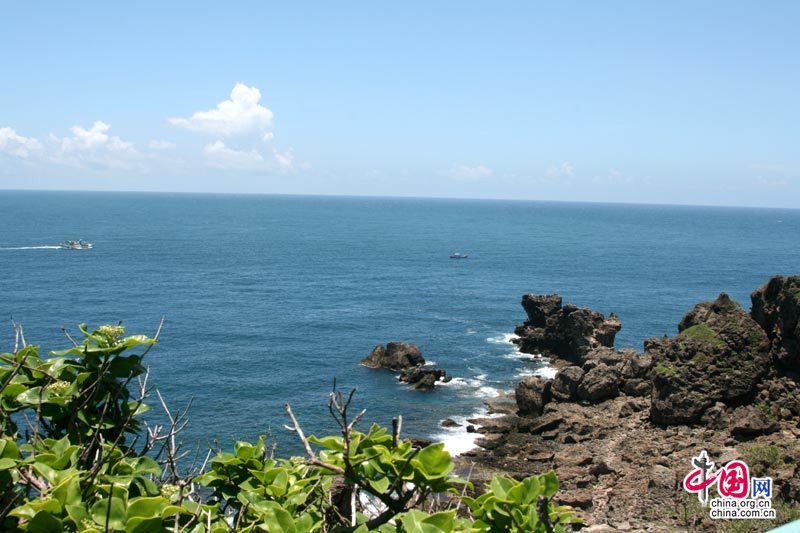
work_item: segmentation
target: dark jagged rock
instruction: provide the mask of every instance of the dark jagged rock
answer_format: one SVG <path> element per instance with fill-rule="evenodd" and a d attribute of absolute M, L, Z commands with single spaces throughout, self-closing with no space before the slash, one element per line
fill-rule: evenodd
<path fill-rule="evenodd" d="M 800 370 L 800 276 L 785 277 L 781 276 L 775 276 L 764 285 L 751 294 L 752 309 L 751 315 L 767 334 L 770 341 L 773 358 L 783 369 L 791 373 L 796 379 Z"/>
<path fill-rule="evenodd" d="M 390 342 L 385 347 L 381 345 L 376 346 L 367 358 L 361 361 L 363 365 L 372 368 L 384 368 L 400 373 L 399 380 L 414 386 L 416 390 L 427 391 L 432 390 L 437 382 L 446 382 L 451 381 L 445 370 L 430 366 L 425 366 L 425 360 L 419 348 L 414 343 Z"/>
<path fill-rule="evenodd" d="M 746 401 L 767 369 L 769 358 L 769 343 L 761 327 L 736 303 L 723 293 L 715 301 L 698 304 L 681 320 L 678 336 L 664 339 L 649 339 L 645 344 L 645 351 L 654 361 L 651 419 L 658 424 L 680 424 L 697 422 L 705 411 L 718 400 L 730 406 Z"/>
<path fill-rule="evenodd" d="M 551 395 L 556 401 L 565 402 L 571 401 L 575 399 L 578 386 L 584 376 L 584 371 L 579 367 L 574 365 L 563 368 L 556 374 L 551 387 Z"/>
<path fill-rule="evenodd" d="M 561 296 L 557 294 L 548 295 L 524 294 L 521 303 L 528 317 L 527 324 L 533 327 L 537 327 L 544 328 L 548 317 L 556 314 L 562 305 L 562 300 Z"/>
<path fill-rule="evenodd" d="M 546 379 L 538 376 L 528 376 L 518 383 L 515 390 L 515 395 L 519 413 L 521 415 L 530 415 L 537 416 L 541 414 L 544 407 L 550 400 L 550 394 L 551 380 Z"/>
<path fill-rule="evenodd" d="M 774 432 L 778 426 L 775 420 L 770 417 L 770 415 L 751 405 L 737 407 L 730 418 L 730 430 L 733 435 L 746 438 L 762 434 L 766 434 Z"/>
<path fill-rule="evenodd" d="M 389 342 L 385 347 L 381 345 L 376 346 L 367 358 L 361 361 L 362 365 L 372 368 L 385 368 L 396 371 L 424 365 L 425 361 L 420 349 L 414 343 L 394 342 Z"/>
<path fill-rule="evenodd" d="M 600 364 L 588 371 L 580 382 L 576 391 L 578 398 L 585 401 L 595 403 L 618 396 L 621 382 L 621 375 L 615 368 L 604 364 Z"/>
<path fill-rule="evenodd" d="M 774 479 L 773 501 L 794 509 L 800 499 L 800 389 L 798 385 L 797 322 L 798 276 L 791 278 L 775 278 L 753 293 L 753 310 L 749 314 L 723 294 L 716 300 L 697 305 L 682 319 L 677 336 L 646 341 L 643 355 L 602 345 L 587 349 L 567 367 L 563 360 L 554 363 L 560 369 L 552 383 L 540 378 L 527 378 L 517 387 L 519 415 L 510 415 L 509 425 L 495 424 L 480 431 L 490 433 L 469 456 L 469 467 L 476 465 L 476 479 L 500 471 L 517 478 L 554 468 L 562 488 L 553 499 L 576 506 L 592 532 L 612 523 L 615 531 L 670 531 L 686 528 L 701 530 L 718 530 L 719 522 L 710 519 L 706 510 L 675 513 L 675 509 L 687 509 L 681 482 L 701 449 L 719 466 L 737 458 L 746 461 L 752 475 Z M 529 320 L 517 334 L 534 332 L 527 341 L 553 338 L 549 322 L 572 312 L 557 296 L 525 297 L 524 304 Z M 548 382 L 553 402 L 546 401 Z M 547 355 L 565 358 L 553 352 L 542 350 Z"/>
<path fill-rule="evenodd" d="M 425 391 L 432 390 L 438 381 L 442 381 L 447 382 L 449 379 L 445 370 L 432 367 L 428 367 L 422 366 L 402 371 L 399 377 L 399 381 L 413 385 L 415 389 Z"/>
<path fill-rule="evenodd" d="M 630 396 L 644 396 L 649 394 L 651 389 L 650 378 L 652 363 L 652 357 L 636 353 L 633 349 L 614 350 L 608 347 L 598 347 L 586 353 L 582 367 L 572 365 L 561 369 L 555 376 L 551 390 L 553 399 L 560 402 L 579 401 L 598 403 L 617 396 L 622 392 Z"/>
<path fill-rule="evenodd" d="M 625 380 L 622 387 L 622 391 L 627 395 L 636 397 L 643 396 L 649 396 L 652 389 L 651 381 L 644 379 L 634 378 Z"/>
<path fill-rule="evenodd" d="M 444 420 L 440 423 L 441 427 L 450 428 L 461 427 L 462 425 L 452 419 L 449 418 Z"/>
<path fill-rule="evenodd" d="M 579 308 L 570 304 L 562 306 L 561 297 L 557 295 L 539 295 L 527 294 L 523 296 L 522 303 L 528 317 L 527 321 L 514 330 L 518 337 L 515 341 L 524 353 L 539 354 L 560 358 L 582 365 L 584 355 L 594 348 L 602 346 L 613 347 L 615 335 L 622 328 L 619 319 L 612 313 L 608 319 L 599 313 L 587 308 Z"/>

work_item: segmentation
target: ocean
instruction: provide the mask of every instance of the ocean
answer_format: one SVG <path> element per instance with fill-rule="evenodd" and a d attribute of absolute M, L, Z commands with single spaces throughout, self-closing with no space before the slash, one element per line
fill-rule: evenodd
<path fill-rule="evenodd" d="M 448 417 L 460 422 L 483 411 L 483 400 L 513 387 L 522 376 L 549 371 L 543 363 L 517 354 L 508 338 L 525 314 L 519 303 L 523 292 L 560 293 L 566 302 L 618 314 L 623 324 L 615 345 L 640 349 L 646 337 L 674 334 L 681 316 L 694 304 L 724 291 L 749 309 L 749 293 L 774 274 L 800 273 L 800 210 L 475 200 L 238 195 L 0 191 L 0 352 L 13 348 L 12 319 L 24 325 L 27 339 L 47 350 L 68 346 L 59 327 L 123 322 L 129 333 L 153 333 L 163 315 L 166 319 L 160 343 L 147 357 L 151 382 L 176 409 L 193 401 L 185 441 L 190 447 L 222 446 L 268 433 L 284 454 L 301 452 L 295 437 L 282 428 L 287 419 L 282 406 L 288 401 L 308 434 L 336 431 L 327 411 L 327 398 L 335 378 L 340 389 L 358 388 L 354 404 L 368 409 L 364 421 L 390 425 L 392 416 L 403 415 L 405 434 L 443 439 L 454 452 L 470 447 L 471 437 L 461 428 L 443 429 L 439 422 Z M 358 365 L 374 346 L 394 339 L 417 343 L 428 358 L 456 379 L 427 394 L 398 383 L 394 374 Z M 56 244 L 66 239 L 84 239 L 96 244 L 91 251 L 60 250 Z M 470 255 L 465 261 L 448 259 L 456 251 Z"/>

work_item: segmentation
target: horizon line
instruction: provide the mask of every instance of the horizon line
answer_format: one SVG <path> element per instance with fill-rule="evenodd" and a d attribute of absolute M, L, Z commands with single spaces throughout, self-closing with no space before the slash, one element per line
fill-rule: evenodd
<path fill-rule="evenodd" d="M 755 205 L 727 204 L 681 203 L 640 202 L 575 200 L 557 200 L 522 198 L 484 197 L 432 196 L 398 195 L 350 194 L 316 193 L 291 193 L 257 192 L 150 190 L 79 189 L 50 189 L 0 188 L 0 193 L 11 192 L 51 193 L 98 193 L 186 195 L 250 196 L 338 198 L 388 199 L 409 200 L 449 200 L 514 202 L 605 205 L 636 206 L 673 207 L 721 208 L 746 209 L 781 210 L 795 211 L 800 210 L 798 207 L 790 207 Z"/>

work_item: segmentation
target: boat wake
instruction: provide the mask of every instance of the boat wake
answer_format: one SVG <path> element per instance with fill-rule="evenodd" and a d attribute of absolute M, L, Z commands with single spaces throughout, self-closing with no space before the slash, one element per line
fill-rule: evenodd
<path fill-rule="evenodd" d="M 44 245 L 40 246 L 34 246 L 12 247 L 0 247 L 0 250 L 8 251 L 19 250 L 34 250 L 57 249 L 61 249 L 61 246 L 51 245 Z"/>

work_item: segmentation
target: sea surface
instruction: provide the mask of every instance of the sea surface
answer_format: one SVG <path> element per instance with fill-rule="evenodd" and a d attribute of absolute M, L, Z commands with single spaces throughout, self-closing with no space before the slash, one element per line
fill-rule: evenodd
<path fill-rule="evenodd" d="M 565 301 L 620 315 L 622 326 L 616 346 L 641 349 L 645 337 L 675 334 L 680 317 L 696 303 L 725 291 L 749 310 L 749 293 L 774 274 L 800 273 L 800 210 L 472 200 L 52 192 L 0 192 L 0 352 L 13 347 L 12 319 L 24 325 L 28 340 L 48 350 L 67 347 L 59 326 L 124 322 L 130 333 L 153 333 L 162 317 L 167 317 L 159 346 L 147 355 L 151 382 L 176 409 L 193 400 L 190 425 L 183 439 L 192 446 L 229 445 L 236 439 L 254 439 L 267 432 L 285 453 L 300 452 L 294 437 L 282 427 L 288 421 L 282 406 L 288 401 L 308 433 L 335 432 L 326 408 L 334 377 L 340 389 L 358 388 L 354 403 L 367 409 L 366 421 L 389 425 L 393 416 L 403 415 L 406 434 L 445 439 L 453 452 L 470 447 L 470 436 L 461 429 L 444 430 L 439 423 L 447 417 L 460 421 L 483 410 L 483 400 L 513 387 L 521 376 L 548 372 L 543 362 L 519 355 L 508 341 L 515 326 L 526 318 L 519 302 L 524 292 L 560 293 Z M 431 393 L 419 393 L 397 382 L 392 373 L 364 368 L 358 363 L 377 344 L 395 340 L 417 342 L 425 356 L 456 378 Z M 96 243 L 92 251 L 57 250 L 60 240 L 81 238 Z M 470 256 L 465 260 L 448 259 L 455 250 Z"/>

